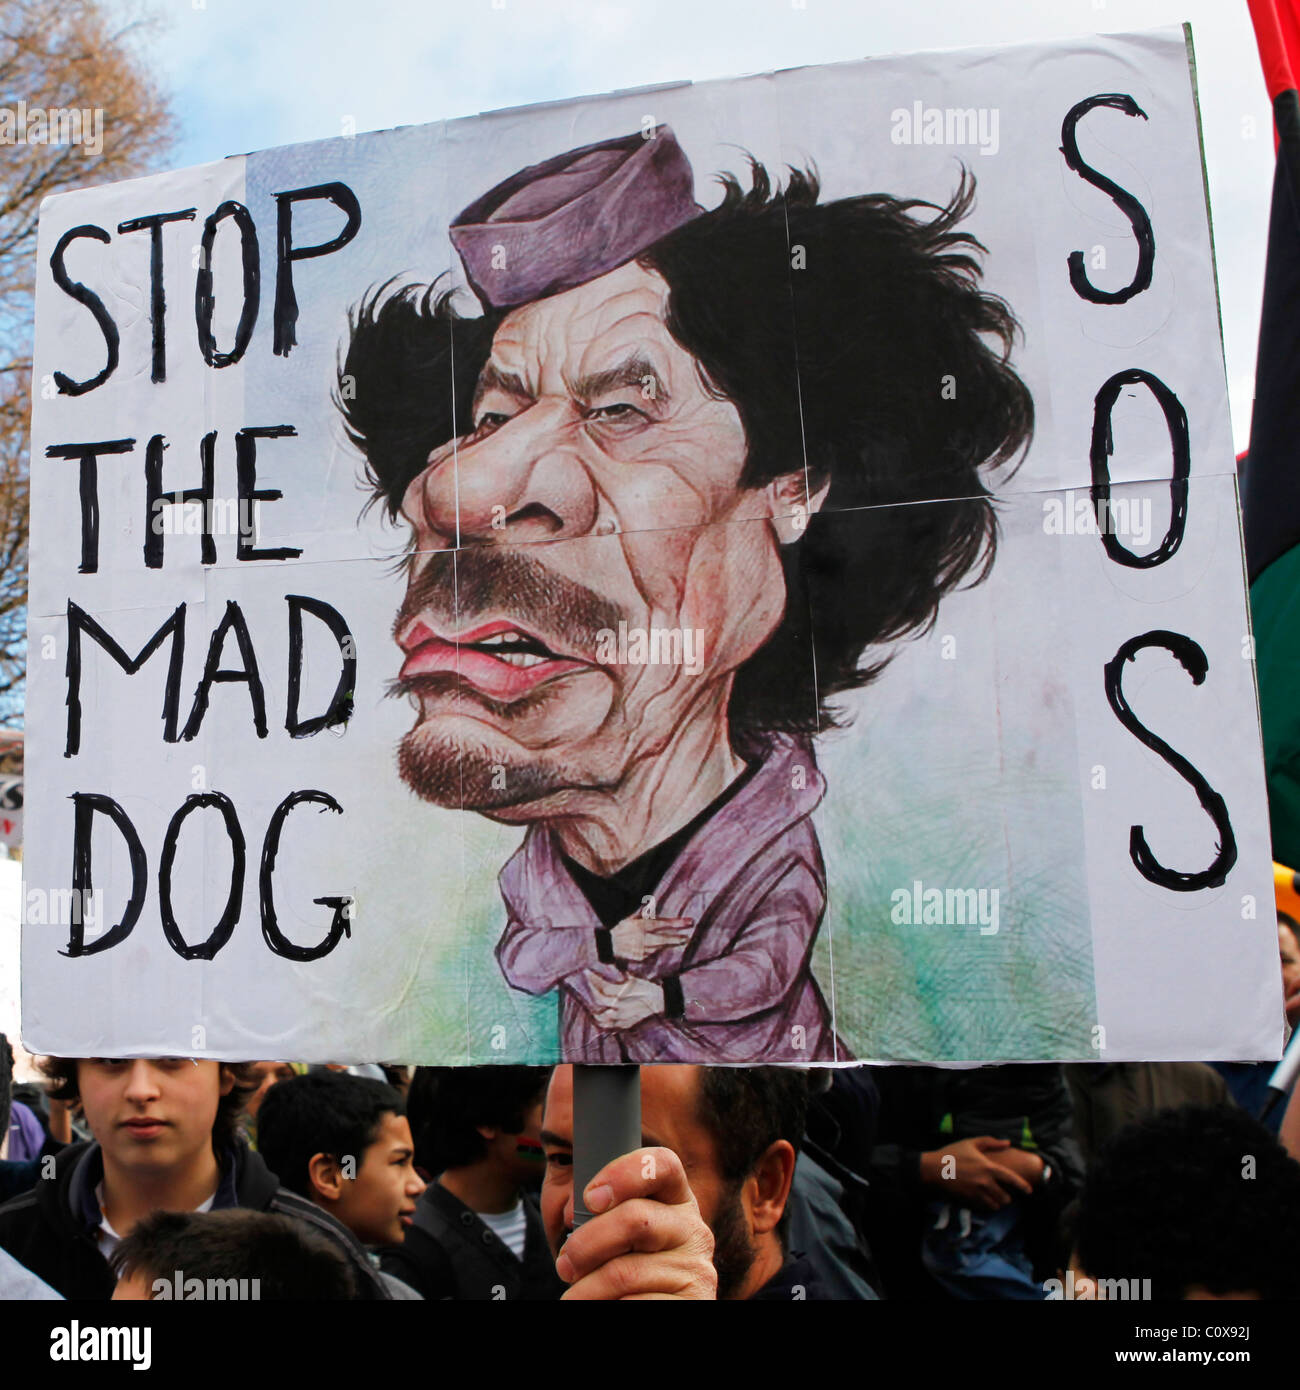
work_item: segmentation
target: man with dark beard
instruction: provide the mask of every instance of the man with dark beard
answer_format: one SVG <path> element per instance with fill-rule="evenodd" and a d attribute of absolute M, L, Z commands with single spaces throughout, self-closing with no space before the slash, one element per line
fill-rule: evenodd
<path fill-rule="evenodd" d="M 829 1297 L 804 1253 L 788 1249 L 789 1201 L 808 1103 L 807 1079 L 799 1070 L 787 1067 L 734 1068 L 662 1065 L 641 1067 L 643 1145 L 671 1149 L 681 1161 L 701 1215 L 713 1232 L 719 1300 L 814 1300 Z M 547 1159 L 541 1199 L 543 1219 L 552 1248 L 559 1251 L 573 1228 L 573 1087 L 571 1066 L 557 1067 L 548 1089 L 541 1136 Z M 556 1268 L 565 1277 L 563 1254 Z"/>

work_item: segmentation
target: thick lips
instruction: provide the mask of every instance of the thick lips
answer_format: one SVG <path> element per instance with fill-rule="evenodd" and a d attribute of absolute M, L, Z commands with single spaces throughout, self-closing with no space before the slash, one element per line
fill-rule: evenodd
<path fill-rule="evenodd" d="M 403 681 L 429 674 L 452 672 L 467 684 L 496 700 L 516 700 L 545 682 L 586 668 L 588 663 L 557 655 L 534 635 L 510 621 L 496 620 L 457 635 L 453 640 L 440 637 L 425 623 L 418 621 L 401 636 L 400 645 L 407 655 L 398 677 Z"/>

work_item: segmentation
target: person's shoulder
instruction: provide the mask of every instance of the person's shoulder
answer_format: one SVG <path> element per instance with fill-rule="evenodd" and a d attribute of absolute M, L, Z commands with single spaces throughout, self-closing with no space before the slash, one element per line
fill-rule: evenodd
<path fill-rule="evenodd" d="M 451 1263 L 445 1251 L 428 1233 L 412 1227 L 406 1233 L 402 1244 L 383 1247 L 377 1251 L 381 1273 L 385 1278 L 399 1281 L 428 1302 L 453 1296 L 455 1284 Z"/>
<path fill-rule="evenodd" d="M 10 1199 L 0 1207 L 0 1248 L 8 1252 L 28 1272 L 43 1281 L 65 1298 L 107 1298 L 112 1290 L 113 1280 L 107 1264 L 93 1242 L 87 1239 L 72 1208 L 69 1190 L 76 1163 L 67 1161 L 68 1149 L 59 1154 L 60 1166 L 54 1175 L 38 1180 L 35 1187 Z M 92 1147 L 88 1144 L 80 1144 L 75 1159 Z"/>
<path fill-rule="evenodd" d="M 38 1184 L 9 1198 L 0 1204 L 0 1246 L 6 1245 L 6 1234 L 13 1231 L 30 1225 L 40 1218 L 39 1208 L 41 1204 L 38 1179 Z"/>
<path fill-rule="evenodd" d="M 316 1204 L 283 1186 L 276 1186 L 264 1209 L 277 1214 L 292 1216 L 324 1231 L 332 1237 L 340 1232 L 350 1235 L 337 1221 Z"/>
<path fill-rule="evenodd" d="M 62 1201 L 78 1162 L 92 1147 L 92 1141 L 82 1141 L 36 1161 L 37 1176 L 34 1185 L 0 1203 L 0 1233 L 16 1226 L 21 1227 L 43 1218 L 46 1213 Z M 53 1163 L 53 1171 L 46 1175 L 45 1165 Z"/>
<path fill-rule="evenodd" d="M 250 1146 L 245 1139 L 239 1139 L 228 1153 L 228 1160 L 233 1166 L 233 1180 L 237 1204 L 241 1207 L 254 1210 L 268 1210 L 278 1193 L 288 1191 L 281 1186 L 278 1176 L 272 1172 L 263 1156 Z"/>
<path fill-rule="evenodd" d="M 436 1244 L 442 1244 L 441 1237 L 453 1234 L 463 1234 L 487 1229 L 478 1213 L 440 1183 L 435 1181 L 429 1184 L 418 1200 L 414 1223 L 408 1235 L 419 1233 L 424 1235 Z"/>
<path fill-rule="evenodd" d="M 379 1277 L 388 1292 L 390 1298 L 395 1301 L 425 1301 L 425 1296 L 406 1280 L 380 1267 Z"/>
<path fill-rule="evenodd" d="M 27 1160 L 0 1160 L 0 1205 L 31 1190 L 41 1178 L 42 1166 L 39 1158 Z"/>
<path fill-rule="evenodd" d="M 0 1301 L 54 1301 L 64 1299 L 62 1294 L 0 1247 Z"/>
<path fill-rule="evenodd" d="M 346 1226 L 314 1203 L 283 1187 L 277 1187 L 263 1210 L 291 1217 L 304 1223 L 339 1247 L 358 1275 L 360 1284 L 359 1293 L 360 1298 L 391 1298 L 390 1294 L 362 1244 Z"/>
<path fill-rule="evenodd" d="M 1199 1062 L 1175 1062 L 1165 1064 L 1172 1089 L 1186 1097 L 1185 1104 L 1212 1105 L 1232 1102 L 1233 1098 L 1227 1079 L 1214 1066 Z M 1272 1063 L 1266 1063 L 1257 1074 L 1267 1073 L 1271 1075 Z M 1260 1064 L 1246 1064 L 1255 1069 Z"/>

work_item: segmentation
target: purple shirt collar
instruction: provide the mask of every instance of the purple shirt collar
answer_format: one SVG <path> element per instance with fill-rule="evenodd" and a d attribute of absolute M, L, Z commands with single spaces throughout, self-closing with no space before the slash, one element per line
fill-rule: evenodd
<path fill-rule="evenodd" d="M 744 863 L 811 813 L 824 796 L 826 783 L 817 766 L 810 738 L 776 733 L 756 736 L 742 752 L 760 763 L 748 783 L 689 839 L 656 888 L 660 908 L 678 890 L 697 891 L 729 882 Z M 600 925 L 593 909 L 564 866 L 560 848 L 551 830 L 544 823 L 532 826 L 519 849 L 503 868 L 498 879 L 502 894 L 515 916 L 525 921 L 551 920 L 568 925 L 588 923 L 594 928 Z"/>

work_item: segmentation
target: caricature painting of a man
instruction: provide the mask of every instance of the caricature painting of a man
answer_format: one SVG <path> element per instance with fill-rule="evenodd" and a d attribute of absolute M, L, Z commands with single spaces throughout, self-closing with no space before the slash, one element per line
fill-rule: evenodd
<path fill-rule="evenodd" d="M 838 721 L 833 696 L 868 684 L 888 661 L 889 645 L 932 626 L 943 595 L 988 573 L 997 535 L 988 475 L 1019 456 L 1032 434 L 1033 401 L 1009 362 L 1016 322 L 1007 304 L 980 289 L 979 243 L 957 228 L 972 207 L 974 184 L 964 177 L 947 208 L 872 193 L 822 203 L 816 173 L 792 170 L 782 189 L 754 162 L 748 191 L 724 174 L 722 202 L 707 211 L 696 202 L 694 172 L 670 129 L 662 127 L 559 154 L 498 184 L 455 219 L 449 233 L 481 312 L 461 315 L 447 287 L 381 289 L 357 307 L 341 371 L 353 386 L 339 401 L 378 495 L 410 532 L 406 595 L 395 623 L 397 686 L 418 710 L 398 752 L 401 777 L 422 799 L 527 829 L 499 876 L 506 921 L 495 951 L 507 983 L 534 996 L 558 992 L 562 1057 L 576 1061 L 806 1062 L 850 1059 L 809 962 L 829 898 L 813 815 L 826 790 L 812 741 Z"/>

